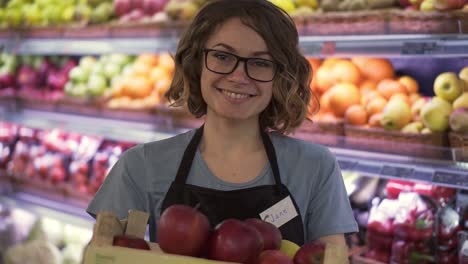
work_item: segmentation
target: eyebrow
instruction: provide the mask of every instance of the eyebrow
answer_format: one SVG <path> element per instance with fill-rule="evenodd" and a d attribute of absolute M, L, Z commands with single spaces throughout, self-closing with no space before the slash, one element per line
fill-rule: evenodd
<path fill-rule="evenodd" d="M 219 43 L 215 45 L 211 48 L 219 47 L 223 47 L 229 51 L 232 52 L 236 53 L 236 49 L 231 46 L 227 44 L 223 43 Z M 255 51 L 257 52 L 253 52 L 252 55 L 255 56 L 267 55 L 271 57 L 272 57 L 271 53 L 267 51 Z"/>

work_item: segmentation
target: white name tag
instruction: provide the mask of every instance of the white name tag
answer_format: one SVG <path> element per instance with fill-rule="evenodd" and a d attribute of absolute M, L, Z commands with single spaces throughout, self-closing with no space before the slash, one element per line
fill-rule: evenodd
<path fill-rule="evenodd" d="M 260 218 L 264 221 L 268 222 L 274 225 L 278 228 L 284 224 L 288 222 L 298 215 L 290 196 L 287 197 L 277 203 L 260 214 Z"/>

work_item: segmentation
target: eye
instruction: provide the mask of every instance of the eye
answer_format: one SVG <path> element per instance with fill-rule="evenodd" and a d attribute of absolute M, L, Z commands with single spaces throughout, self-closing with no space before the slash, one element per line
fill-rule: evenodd
<path fill-rule="evenodd" d="M 226 53 L 222 52 L 214 52 L 213 51 L 212 56 L 215 58 L 220 61 L 228 61 L 232 60 L 232 56 Z"/>
<path fill-rule="evenodd" d="M 273 67 L 273 63 L 269 61 L 260 59 L 255 59 L 250 62 L 250 64 L 253 66 L 263 68 L 271 68 Z"/>

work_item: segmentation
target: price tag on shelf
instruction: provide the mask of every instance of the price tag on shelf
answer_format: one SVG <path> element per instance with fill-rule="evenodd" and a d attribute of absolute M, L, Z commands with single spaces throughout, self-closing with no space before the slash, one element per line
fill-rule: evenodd
<path fill-rule="evenodd" d="M 377 175 L 379 174 L 381 170 L 381 166 L 375 164 L 365 163 L 358 163 L 355 167 L 355 171 L 361 172 L 365 174 L 367 174 L 365 173 Z"/>
<path fill-rule="evenodd" d="M 440 53 L 442 49 L 436 42 L 407 42 L 402 44 L 401 53 L 403 55 L 418 55 L 431 54 Z"/>
<path fill-rule="evenodd" d="M 466 174 L 456 173 L 446 172 L 436 171 L 433 176 L 432 182 L 437 183 L 452 185 L 455 187 L 457 186 L 460 187 L 464 187 L 466 190 L 468 187 L 468 173 Z"/>
<path fill-rule="evenodd" d="M 390 176 L 402 178 L 407 178 L 411 179 L 414 172 L 414 168 L 399 167 L 384 165 L 382 168 L 381 173 L 379 173 L 383 176 Z"/>
<path fill-rule="evenodd" d="M 341 170 L 351 170 L 356 166 L 357 162 L 353 161 L 342 160 L 338 160 L 338 164 L 339 164 Z"/>

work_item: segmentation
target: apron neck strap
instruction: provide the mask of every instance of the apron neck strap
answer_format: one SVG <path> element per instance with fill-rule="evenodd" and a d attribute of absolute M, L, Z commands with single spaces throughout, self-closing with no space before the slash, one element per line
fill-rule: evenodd
<path fill-rule="evenodd" d="M 189 143 L 183 155 L 176 177 L 175 182 L 179 184 L 184 184 L 188 176 L 199 144 L 202 138 L 204 126 L 203 124 L 201 127 L 197 129 L 193 137 Z M 275 149 L 268 134 L 262 130 L 261 135 L 262 139 L 269 162 L 273 173 L 276 185 L 279 189 L 282 183 L 281 182 Z"/>

